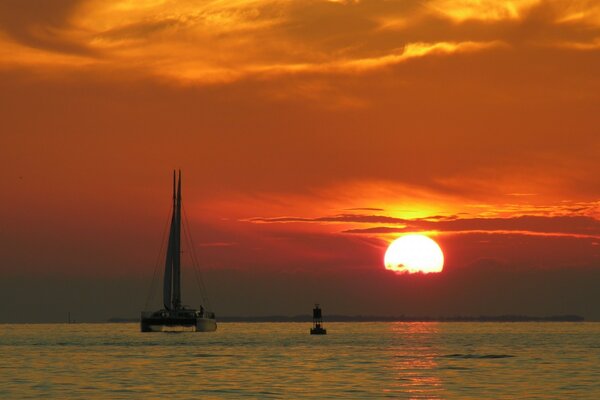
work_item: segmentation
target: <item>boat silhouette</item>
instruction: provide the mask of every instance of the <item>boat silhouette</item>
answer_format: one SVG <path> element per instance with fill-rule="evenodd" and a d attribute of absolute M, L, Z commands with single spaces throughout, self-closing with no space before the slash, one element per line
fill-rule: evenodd
<path fill-rule="evenodd" d="M 173 209 L 171 218 L 163 281 L 163 308 L 157 311 L 141 311 L 140 327 L 142 332 L 150 332 L 180 330 L 189 330 L 199 332 L 211 332 L 217 329 L 215 314 L 205 308 L 206 304 L 200 306 L 199 310 L 189 308 L 183 305 L 181 295 L 181 212 L 182 208 L 181 187 L 181 172 L 180 170 L 176 181 L 176 173 L 174 170 L 173 179 Z"/>

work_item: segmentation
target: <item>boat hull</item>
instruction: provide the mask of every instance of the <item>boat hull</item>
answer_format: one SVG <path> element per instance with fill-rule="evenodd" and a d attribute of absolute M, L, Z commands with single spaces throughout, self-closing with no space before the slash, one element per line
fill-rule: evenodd
<path fill-rule="evenodd" d="M 165 316 L 156 316 L 146 317 L 142 316 L 140 323 L 141 332 L 166 332 L 173 331 L 210 332 L 214 332 L 217 328 L 217 324 L 215 318 L 193 317 Z"/>
<path fill-rule="evenodd" d="M 196 331 L 199 332 L 213 332 L 217 330 L 217 326 L 216 321 L 215 319 L 201 318 L 196 321 Z"/>

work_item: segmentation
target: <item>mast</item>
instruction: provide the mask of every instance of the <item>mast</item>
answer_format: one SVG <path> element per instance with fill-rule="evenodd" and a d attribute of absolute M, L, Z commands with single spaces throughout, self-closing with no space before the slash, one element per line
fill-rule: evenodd
<path fill-rule="evenodd" d="M 179 169 L 179 176 L 177 189 L 176 208 L 176 224 L 174 240 L 173 269 L 173 306 L 177 309 L 181 307 L 181 291 L 180 272 L 181 268 L 180 266 L 181 254 L 180 250 L 181 244 L 181 172 Z"/>
<path fill-rule="evenodd" d="M 177 209 L 176 202 L 176 174 L 174 170 L 173 175 L 173 211 L 171 221 L 167 250 L 163 286 L 163 305 L 166 310 L 171 310 L 173 307 L 172 295 L 173 277 L 173 269 L 174 253 L 179 253 L 175 248 L 175 234 L 177 223 L 176 213 Z"/>

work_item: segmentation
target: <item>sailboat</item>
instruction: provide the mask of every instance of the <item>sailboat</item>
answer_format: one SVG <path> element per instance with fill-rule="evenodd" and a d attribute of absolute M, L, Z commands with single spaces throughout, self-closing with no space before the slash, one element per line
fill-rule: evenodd
<path fill-rule="evenodd" d="M 142 311 L 141 316 L 141 332 L 151 332 L 177 330 L 187 330 L 199 332 L 211 332 L 217 329 L 215 314 L 204 307 L 207 305 L 202 305 L 199 310 L 188 308 L 182 304 L 181 293 L 181 194 L 181 171 L 179 171 L 178 178 L 176 183 L 176 173 L 174 170 L 173 179 L 173 205 L 164 273 L 163 284 L 163 309 L 156 311 Z"/>

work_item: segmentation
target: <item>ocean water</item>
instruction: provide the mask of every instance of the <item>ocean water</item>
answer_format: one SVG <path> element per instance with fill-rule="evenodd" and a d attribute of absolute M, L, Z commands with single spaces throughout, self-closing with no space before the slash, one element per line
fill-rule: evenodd
<path fill-rule="evenodd" d="M 57 399 L 136 398 L 142 399 L 163 398 L 177 399 L 204 398 L 381 398 L 432 399 L 600 399 L 600 323 L 324 323 L 329 333 L 325 336 L 309 336 L 309 323 L 221 323 L 216 333 L 140 333 L 138 324 L 60 324 L 0 325 L 0 398 L 14 399 L 35 398 Z"/>

